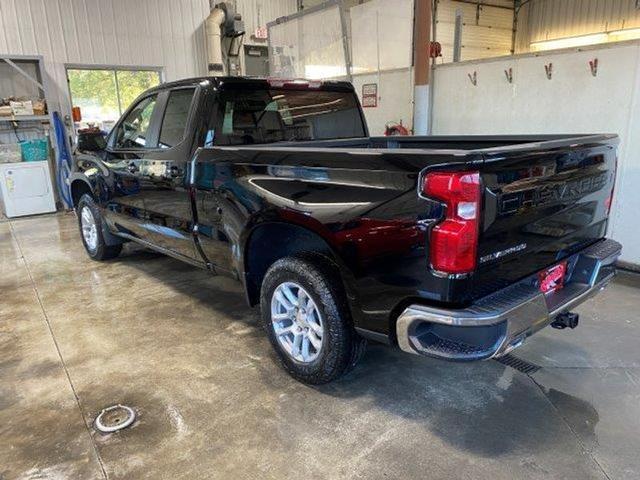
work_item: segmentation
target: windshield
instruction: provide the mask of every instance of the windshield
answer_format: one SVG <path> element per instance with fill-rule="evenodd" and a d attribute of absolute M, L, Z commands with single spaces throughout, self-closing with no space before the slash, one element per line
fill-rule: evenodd
<path fill-rule="evenodd" d="M 219 119 L 215 134 L 215 145 L 235 145 L 260 144 L 287 141 L 322 140 L 361 137 L 365 136 L 364 126 L 354 93 L 315 90 L 251 89 L 235 89 L 221 92 Z"/>

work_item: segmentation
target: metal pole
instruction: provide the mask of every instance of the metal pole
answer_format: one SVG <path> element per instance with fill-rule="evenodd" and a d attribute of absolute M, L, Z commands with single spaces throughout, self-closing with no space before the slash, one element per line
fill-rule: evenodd
<path fill-rule="evenodd" d="M 463 13 L 461 9 L 457 9 L 455 15 L 454 43 L 453 50 L 453 62 L 459 62 L 461 57 L 462 39 L 463 17 Z"/>
<path fill-rule="evenodd" d="M 429 130 L 430 90 L 429 86 L 430 68 L 430 56 L 429 52 L 430 48 L 432 21 L 432 0 L 415 0 L 414 15 L 413 64 L 414 62 L 414 97 L 413 128 L 415 135 L 426 135 Z"/>
<path fill-rule="evenodd" d="M 115 83 L 116 91 L 117 98 L 119 110 L 119 115 L 122 115 L 122 108 L 120 94 L 119 84 L 118 79 L 117 72 L 115 69 L 113 70 Z"/>
<path fill-rule="evenodd" d="M 353 80 L 352 79 L 352 62 L 349 44 L 348 31 L 347 16 L 343 2 L 339 2 L 338 5 L 340 17 L 342 34 L 344 55 L 345 59 L 346 75 L 349 81 Z"/>

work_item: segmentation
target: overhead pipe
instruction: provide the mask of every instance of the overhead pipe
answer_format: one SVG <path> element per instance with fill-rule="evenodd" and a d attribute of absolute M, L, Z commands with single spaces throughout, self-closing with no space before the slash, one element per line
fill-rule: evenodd
<path fill-rule="evenodd" d="M 218 7 L 214 7 L 205 21 L 205 25 L 208 67 L 209 74 L 214 75 L 225 75 L 225 70 L 222 51 L 222 36 L 221 27 L 226 19 L 226 15 L 225 11 Z"/>

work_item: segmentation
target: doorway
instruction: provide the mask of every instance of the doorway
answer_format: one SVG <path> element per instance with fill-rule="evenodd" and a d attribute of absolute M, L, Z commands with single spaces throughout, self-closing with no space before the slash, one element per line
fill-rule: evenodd
<path fill-rule="evenodd" d="M 115 123 L 132 102 L 144 91 L 161 83 L 162 79 L 162 69 L 158 67 L 140 67 L 136 68 L 72 65 L 67 65 L 66 70 L 70 96 L 72 106 L 80 108 L 82 120 L 76 123 L 76 128 L 85 128 L 91 124 L 108 133 Z"/>

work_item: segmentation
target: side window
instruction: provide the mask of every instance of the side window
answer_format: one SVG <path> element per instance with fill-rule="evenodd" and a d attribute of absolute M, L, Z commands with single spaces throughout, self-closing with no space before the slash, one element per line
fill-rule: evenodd
<path fill-rule="evenodd" d="M 159 143 L 160 148 L 172 148 L 181 142 L 184 138 L 185 131 L 191 104 L 196 89 L 178 89 L 170 92 L 160 132 Z"/>
<path fill-rule="evenodd" d="M 153 147 L 153 145 L 148 145 L 148 133 L 151 120 L 157 99 L 156 94 L 142 99 L 128 114 L 119 125 L 116 132 L 115 143 L 115 148 L 138 148 Z"/>

